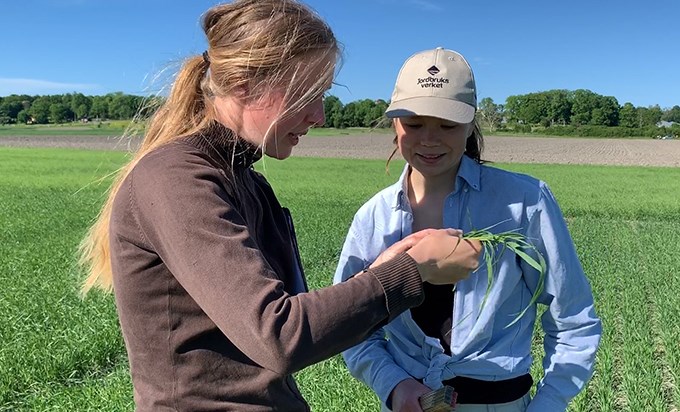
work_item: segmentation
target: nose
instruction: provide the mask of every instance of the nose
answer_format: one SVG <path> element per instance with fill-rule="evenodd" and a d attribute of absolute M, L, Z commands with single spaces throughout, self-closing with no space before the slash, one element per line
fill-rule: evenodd
<path fill-rule="evenodd" d="M 424 127 L 424 129 L 420 139 L 421 144 L 424 146 L 437 146 L 441 143 L 440 138 L 437 132 L 433 130 L 429 127 Z"/>
<path fill-rule="evenodd" d="M 311 124 L 321 126 L 325 123 L 325 117 L 323 101 L 323 97 L 319 97 L 313 101 L 308 107 L 307 121 Z"/>

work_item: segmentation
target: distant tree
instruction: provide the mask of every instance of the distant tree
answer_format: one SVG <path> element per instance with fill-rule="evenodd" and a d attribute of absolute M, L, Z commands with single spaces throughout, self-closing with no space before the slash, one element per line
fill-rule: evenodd
<path fill-rule="evenodd" d="M 508 120 L 512 122 L 518 122 L 520 121 L 518 113 L 522 103 L 522 97 L 519 95 L 511 95 L 506 98 L 505 107 L 505 113 Z"/>
<path fill-rule="evenodd" d="M 88 117 L 91 105 L 92 105 L 92 100 L 81 93 L 74 93 L 71 98 L 70 104 L 70 108 L 74 115 L 76 120 L 82 119 Z"/>
<path fill-rule="evenodd" d="M 22 109 L 17 115 L 17 121 L 18 123 L 27 124 L 30 119 L 30 115 L 28 111 L 29 110 Z"/>
<path fill-rule="evenodd" d="M 67 107 L 71 107 L 72 94 L 68 93 L 66 94 L 50 96 L 52 97 L 52 102 L 55 103 L 60 103 Z"/>
<path fill-rule="evenodd" d="M 637 109 L 630 102 L 626 102 L 619 110 L 619 126 L 630 128 L 638 127 L 638 118 Z"/>
<path fill-rule="evenodd" d="M 486 97 L 481 100 L 477 113 L 479 115 L 482 125 L 487 127 L 491 132 L 495 131 L 500 124 L 503 117 L 503 105 L 495 104 L 492 98 Z"/>
<path fill-rule="evenodd" d="M 324 99 L 324 112 L 326 119 L 325 127 L 331 127 L 340 128 L 342 124 L 342 117 L 343 105 L 339 98 L 332 95 L 328 96 Z"/>
<path fill-rule="evenodd" d="M 676 105 L 671 108 L 663 112 L 662 119 L 663 120 L 670 122 L 680 123 L 680 106 Z"/>
<path fill-rule="evenodd" d="M 359 123 L 357 116 L 357 102 L 351 102 L 344 106 L 343 111 L 341 124 L 341 128 L 353 127 L 357 127 Z"/>
<path fill-rule="evenodd" d="M 12 96 L 3 99 L 0 103 L 0 116 L 5 117 L 12 119 L 12 122 L 16 121 L 17 116 L 20 111 L 24 109 L 23 105 L 20 100 Z"/>
<path fill-rule="evenodd" d="M 522 116 L 524 123 L 531 124 L 538 124 L 548 117 L 548 100 L 546 95 L 542 93 L 530 93 L 525 96 L 523 107 L 521 109 Z"/>
<path fill-rule="evenodd" d="M 49 96 L 40 96 L 33 101 L 29 110 L 29 114 L 33 117 L 34 122 L 40 124 L 44 124 L 48 123 L 50 114 L 50 106 L 51 104 Z"/>
<path fill-rule="evenodd" d="M 28 110 L 30 108 L 33 99 L 29 96 L 25 95 L 22 95 L 20 96 L 22 105 L 24 110 Z"/>
<path fill-rule="evenodd" d="M 531 94 L 510 96 L 506 99 L 505 110 L 511 121 L 526 124 L 536 124 L 541 123 L 544 119 L 548 117 L 548 100 L 546 95 L 541 93 L 529 93 Z"/>
<path fill-rule="evenodd" d="M 53 123 L 58 123 L 56 124 L 64 123 L 72 119 L 72 113 L 69 107 L 62 103 L 54 103 L 49 106 L 50 122 Z"/>
<path fill-rule="evenodd" d="M 88 117 L 89 111 L 88 107 L 86 104 L 82 104 L 78 106 L 77 106 L 74 111 L 75 119 L 77 120 L 81 119 L 85 119 Z"/>
<path fill-rule="evenodd" d="M 570 98 L 570 93 L 566 90 L 551 90 L 546 93 L 548 101 L 547 114 L 550 125 L 558 124 L 565 125 L 570 121 L 572 105 Z"/>
<path fill-rule="evenodd" d="M 132 119 L 139 107 L 140 100 L 136 96 L 126 95 L 121 92 L 117 92 L 111 95 L 111 99 L 109 103 L 109 115 L 114 119 Z"/>
<path fill-rule="evenodd" d="M 662 115 L 662 111 L 658 104 L 653 106 L 645 107 L 637 107 L 638 117 L 638 127 L 655 126 L 661 119 Z"/>
<path fill-rule="evenodd" d="M 369 113 L 368 119 L 370 119 L 370 122 L 368 122 L 367 126 L 372 127 L 389 127 L 391 124 L 385 116 L 385 112 L 388 106 L 389 106 L 387 102 L 381 99 L 379 99 L 374 101 L 374 105 Z"/>
<path fill-rule="evenodd" d="M 589 90 L 580 89 L 573 92 L 572 97 L 572 115 L 570 120 L 571 124 L 576 125 L 576 126 L 590 124 L 591 122 L 593 110 L 598 107 L 597 103 L 598 99 L 598 95 Z"/>
<path fill-rule="evenodd" d="M 604 126 L 617 126 L 619 121 L 619 105 L 617 100 L 611 96 L 601 96 L 597 95 L 595 99 L 595 107 L 592 109 L 591 114 L 590 124 Z"/>
<path fill-rule="evenodd" d="M 356 127 L 369 127 L 376 123 L 382 115 L 378 114 L 376 117 L 375 109 L 376 105 L 374 100 L 369 99 L 363 99 L 356 101 L 355 122 Z"/>
<path fill-rule="evenodd" d="M 109 118 L 109 111 L 108 100 L 106 96 L 94 96 L 92 100 L 92 105 L 90 111 L 90 115 L 97 118 L 104 119 Z"/>

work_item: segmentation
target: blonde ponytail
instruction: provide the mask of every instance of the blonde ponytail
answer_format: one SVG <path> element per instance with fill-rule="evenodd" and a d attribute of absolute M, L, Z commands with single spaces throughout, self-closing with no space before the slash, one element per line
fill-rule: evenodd
<path fill-rule="evenodd" d="M 95 287 L 108 291 L 112 291 L 112 275 L 109 234 L 109 226 L 113 203 L 122 183 L 141 158 L 154 149 L 178 138 L 200 132 L 206 128 L 210 121 L 207 111 L 204 97 L 203 82 L 208 64 L 201 55 L 187 60 L 178 74 L 167 101 L 158 108 L 150 120 L 142 144 L 130 161 L 117 172 L 107 198 L 96 220 L 79 246 L 80 257 L 79 262 L 86 270 L 88 275 L 81 287 L 82 294 L 86 294 L 91 288 Z"/>

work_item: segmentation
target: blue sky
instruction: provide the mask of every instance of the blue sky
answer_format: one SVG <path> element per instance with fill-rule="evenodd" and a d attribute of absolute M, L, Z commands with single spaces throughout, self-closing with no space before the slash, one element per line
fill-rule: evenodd
<path fill-rule="evenodd" d="M 327 20 L 345 47 L 344 62 L 336 81 L 344 86 L 330 91 L 346 103 L 365 98 L 389 100 L 395 77 L 401 64 L 411 53 L 440 46 L 459 51 L 468 59 L 475 73 L 479 98 L 490 97 L 497 103 L 504 103 L 507 96 L 554 89 L 587 89 L 602 95 L 616 97 L 620 104 L 630 102 L 637 106 L 659 105 L 664 109 L 680 103 L 680 2 L 676 0 L 619 1 L 575 0 L 571 1 L 411 0 L 307 0 L 309 4 Z M 158 92 L 163 83 L 149 80 L 161 73 L 174 73 L 181 58 L 204 51 L 205 41 L 199 25 L 200 14 L 218 2 L 205 0 L 4 0 L 0 9 L 0 96 L 14 94 L 42 95 L 75 92 L 97 95 L 118 91 L 142 95 Z"/>

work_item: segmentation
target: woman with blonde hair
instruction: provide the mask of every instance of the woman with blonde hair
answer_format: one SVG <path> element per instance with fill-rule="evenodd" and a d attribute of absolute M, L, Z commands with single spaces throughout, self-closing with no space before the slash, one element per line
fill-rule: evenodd
<path fill-rule="evenodd" d="M 239 0 L 208 9 L 202 20 L 209 47 L 205 53 L 188 59 L 178 74 L 168 98 L 150 120 L 142 146 L 117 177 L 99 217 L 82 243 L 82 262 L 90 271 L 83 288 L 113 289 L 130 365 L 137 411 L 182 410 L 309 411 L 291 374 L 357 344 L 374 330 L 423 300 L 422 281 L 448 285 L 466 277 L 478 264 L 479 244 L 459 241 L 459 230 L 424 230 L 391 247 L 346 283 L 308 292 L 288 210 L 281 206 L 266 180 L 252 166 L 263 155 L 285 160 L 308 129 L 324 122 L 322 95 L 331 85 L 340 49 L 329 26 L 304 4 L 289 0 Z"/>

